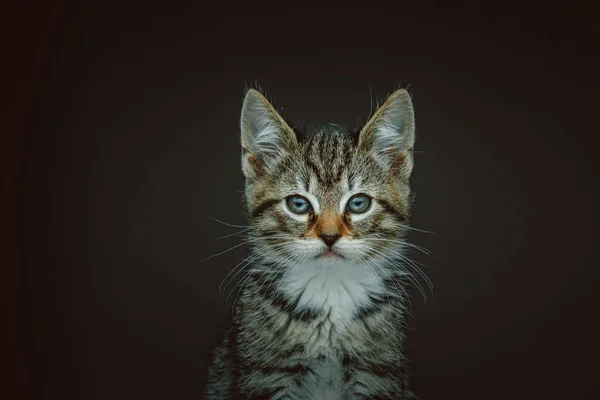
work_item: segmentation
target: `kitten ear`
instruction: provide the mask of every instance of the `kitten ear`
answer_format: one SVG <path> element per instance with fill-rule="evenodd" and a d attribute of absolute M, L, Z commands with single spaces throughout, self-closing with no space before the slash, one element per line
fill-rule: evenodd
<path fill-rule="evenodd" d="M 410 96 L 406 89 L 399 89 L 390 95 L 384 103 L 373 115 L 361 130 L 359 137 L 359 148 L 369 153 L 385 168 L 390 168 L 403 179 L 408 179 L 412 171 L 413 165 L 412 150 L 415 138 L 415 129 L 414 112 Z"/>
<path fill-rule="evenodd" d="M 283 152 L 298 143 L 294 132 L 264 96 L 258 91 L 254 89 L 248 89 L 243 103 L 240 122 L 242 154 L 242 170 L 246 178 L 255 178 L 263 171 L 273 167 Z"/>

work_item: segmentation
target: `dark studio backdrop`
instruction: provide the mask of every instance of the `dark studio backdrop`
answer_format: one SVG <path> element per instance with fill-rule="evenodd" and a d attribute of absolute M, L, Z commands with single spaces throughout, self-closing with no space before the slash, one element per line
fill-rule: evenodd
<path fill-rule="evenodd" d="M 283 9 L 225 4 L 218 11 L 198 2 L 61 2 L 46 14 L 53 21 L 26 114 L 20 170 L 18 226 L 21 262 L 13 286 L 17 288 L 20 390 L 32 399 L 199 399 L 213 343 L 231 316 L 231 303 L 218 293 L 218 285 L 245 254 L 243 246 L 205 261 L 201 260 L 241 243 L 238 236 L 216 239 L 237 231 L 208 217 L 243 226 L 238 120 L 246 83 L 258 82 L 290 120 L 356 126 L 392 89 L 408 86 L 412 94 L 417 120 L 414 227 L 436 233 L 413 232 L 409 238 L 435 255 L 412 253 L 434 285 L 433 293 L 426 288 L 427 304 L 414 288 L 409 334 L 414 385 L 422 399 L 592 399 L 597 378 L 596 316 L 591 307 L 597 300 L 591 195 L 596 170 L 588 156 L 597 127 L 597 38 L 598 6 L 539 4 L 440 8 L 433 5 L 374 9 Z"/>

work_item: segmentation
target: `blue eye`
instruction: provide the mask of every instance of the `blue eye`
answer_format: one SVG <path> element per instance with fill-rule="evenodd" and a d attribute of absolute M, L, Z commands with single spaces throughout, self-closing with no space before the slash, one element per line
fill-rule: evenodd
<path fill-rule="evenodd" d="M 366 195 L 362 194 L 357 194 L 349 199 L 346 207 L 349 212 L 358 214 L 366 212 L 369 208 L 371 204 L 371 198 Z"/>
<path fill-rule="evenodd" d="M 309 212 L 312 208 L 310 202 L 305 198 L 298 195 L 294 195 L 287 198 L 287 205 L 290 210 L 291 211 L 296 214 L 305 214 Z"/>

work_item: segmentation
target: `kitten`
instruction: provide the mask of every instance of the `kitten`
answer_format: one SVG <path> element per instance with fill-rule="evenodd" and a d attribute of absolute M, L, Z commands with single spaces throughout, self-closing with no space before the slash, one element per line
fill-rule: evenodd
<path fill-rule="evenodd" d="M 414 114 L 410 96 L 405 89 L 396 90 L 355 135 L 330 126 L 304 134 L 293 130 L 259 91 L 250 88 L 244 99 L 241 115 L 242 170 L 245 177 L 245 197 L 250 226 L 253 263 L 235 307 L 234 320 L 223 341 L 215 350 L 213 363 L 209 370 L 206 399 L 417 399 L 410 387 L 405 357 L 403 328 L 406 311 L 405 271 L 397 261 L 403 258 L 403 236 L 407 233 L 411 199 L 409 181 L 413 166 L 413 147 L 415 136 Z"/>

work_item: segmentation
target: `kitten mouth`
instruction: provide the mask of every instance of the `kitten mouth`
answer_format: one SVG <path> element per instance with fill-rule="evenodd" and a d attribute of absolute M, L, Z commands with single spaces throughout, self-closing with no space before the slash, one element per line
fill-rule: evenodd
<path fill-rule="evenodd" d="M 329 249 L 317 256 L 317 258 L 345 258 L 341 254 L 333 250 Z"/>

